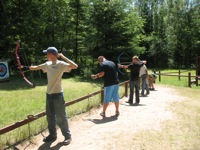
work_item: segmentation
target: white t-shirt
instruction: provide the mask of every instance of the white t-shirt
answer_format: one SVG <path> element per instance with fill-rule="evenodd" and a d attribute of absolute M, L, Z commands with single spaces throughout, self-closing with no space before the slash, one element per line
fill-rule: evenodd
<path fill-rule="evenodd" d="M 144 74 L 146 74 L 147 68 L 144 64 L 140 69 L 140 71 L 139 75 L 142 76 Z"/>
<path fill-rule="evenodd" d="M 63 73 L 66 72 L 70 72 L 71 70 L 72 69 L 68 66 L 71 65 L 63 61 L 57 60 L 56 62 L 52 63 L 52 61 L 47 61 L 46 63 L 39 65 L 39 69 L 42 69 L 44 73 L 47 73 L 47 78 L 48 82 L 47 89 L 47 94 L 59 93 L 63 92 L 61 81 Z"/>

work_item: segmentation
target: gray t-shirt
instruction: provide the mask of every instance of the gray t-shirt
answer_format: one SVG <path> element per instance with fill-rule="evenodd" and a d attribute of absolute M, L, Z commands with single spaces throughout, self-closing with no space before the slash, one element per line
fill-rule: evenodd
<path fill-rule="evenodd" d="M 139 72 L 140 77 L 145 74 L 147 73 L 147 69 L 146 65 L 143 65 L 140 69 L 140 74 Z"/>
<path fill-rule="evenodd" d="M 42 69 L 44 73 L 47 73 L 48 84 L 47 87 L 47 94 L 51 94 L 64 92 L 63 91 L 61 81 L 63 73 L 66 72 L 70 72 L 71 70 L 72 69 L 68 66 L 71 65 L 63 61 L 57 60 L 56 62 L 52 63 L 51 61 L 47 61 L 46 63 L 39 65 L 39 69 Z"/>

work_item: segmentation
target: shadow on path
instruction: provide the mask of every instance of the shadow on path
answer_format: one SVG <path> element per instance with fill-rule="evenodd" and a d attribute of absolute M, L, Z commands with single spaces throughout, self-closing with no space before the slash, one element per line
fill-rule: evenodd
<path fill-rule="evenodd" d="M 63 146 L 67 146 L 66 145 L 62 145 L 64 144 L 61 142 L 56 144 L 55 146 L 51 147 L 51 144 L 54 142 L 48 142 L 43 144 L 36 150 L 58 150 Z"/>
<path fill-rule="evenodd" d="M 104 117 L 101 119 L 85 119 L 85 121 L 90 121 L 96 124 L 102 124 L 114 121 L 118 120 L 118 119 L 115 115 L 113 116 L 108 117 Z"/>
<path fill-rule="evenodd" d="M 129 106 L 132 107 L 133 106 L 137 107 L 138 106 L 147 106 L 144 104 L 137 104 L 133 103 L 133 104 L 126 103 L 123 103 L 119 105 Z"/>

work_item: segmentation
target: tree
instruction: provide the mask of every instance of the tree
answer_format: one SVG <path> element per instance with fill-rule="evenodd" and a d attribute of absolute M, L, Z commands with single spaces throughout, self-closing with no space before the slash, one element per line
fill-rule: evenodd
<path fill-rule="evenodd" d="M 121 52 L 125 51 L 132 55 L 133 54 L 137 52 L 138 52 L 136 48 L 138 48 L 138 43 L 132 43 L 134 42 L 132 41 L 137 42 L 140 37 L 141 36 L 135 35 L 136 33 L 140 34 L 139 29 L 141 33 L 142 20 L 136 16 L 136 15 L 133 11 L 133 9 L 126 9 L 128 8 L 125 2 L 117 1 L 96 1 L 90 3 L 91 11 L 90 10 L 91 17 L 90 26 L 90 30 L 92 30 L 87 37 L 87 39 L 91 38 L 93 40 L 91 44 L 94 46 L 91 50 L 93 57 L 96 57 L 101 54 L 105 55 L 108 59 L 111 58 L 116 58 Z M 135 22 L 135 27 L 134 25 Z"/>

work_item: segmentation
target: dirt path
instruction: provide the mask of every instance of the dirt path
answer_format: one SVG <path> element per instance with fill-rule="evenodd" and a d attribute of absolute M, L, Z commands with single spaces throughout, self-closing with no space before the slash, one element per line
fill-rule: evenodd
<path fill-rule="evenodd" d="M 35 144 L 29 144 L 29 142 L 25 142 L 17 146 L 16 145 L 16 149 L 23 150 L 23 149 L 32 150 L 113 150 L 113 149 L 117 150 L 132 149 L 130 144 L 127 148 L 127 143 L 135 139 L 134 134 L 142 130 L 161 130 L 160 123 L 168 119 L 173 119 L 173 112 L 169 111 L 168 106 L 173 102 L 179 100 L 181 98 L 177 91 L 171 88 L 164 86 L 156 85 L 157 91 L 152 91 L 148 97 L 141 97 L 140 100 L 141 102 L 139 106 L 130 106 L 125 102 L 128 98 L 123 98 L 120 102 L 120 116 L 117 118 L 113 116 L 115 112 L 114 105 L 110 104 L 107 111 L 107 118 L 102 119 L 102 117 L 98 114 L 101 112 L 101 108 L 99 109 L 94 109 L 89 112 L 77 116 L 70 120 L 70 129 L 72 133 L 72 143 L 67 146 L 63 146 L 61 142 L 62 142 L 64 138 L 58 130 L 58 138 L 55 142 L 51 143 L 42 143 L 43 136 L 41 134 L 37 136 L 33 137 L 32 142 Z M 47 131 L 44 135 L 48 135 Z"/>

